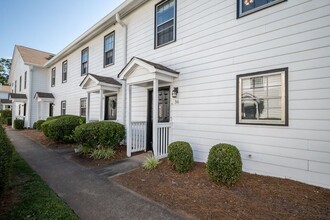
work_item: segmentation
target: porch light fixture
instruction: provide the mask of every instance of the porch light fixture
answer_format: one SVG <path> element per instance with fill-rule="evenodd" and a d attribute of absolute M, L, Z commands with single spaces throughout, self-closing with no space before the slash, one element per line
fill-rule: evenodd
<path fill-rule="evenodd" d="M 174 87 L 172 91 L 172 96 L 173 98 L 177 98 L 178 91 L 178 87 Z"/>

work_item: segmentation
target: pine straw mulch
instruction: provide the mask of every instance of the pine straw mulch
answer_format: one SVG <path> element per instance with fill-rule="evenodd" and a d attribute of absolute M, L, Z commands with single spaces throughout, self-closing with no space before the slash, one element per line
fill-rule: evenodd
<path fill-rule="evenodd" d="M 168 160 L 164 160 L 155 170 L 147 171 L 142 168 L 133 171 L 113 178 L 116 182 L 165 206 L 180 213 L 185 213 L 194 218 L 203 219 L 330 219 L 330 190 L 305 184 L 293 180 L 244 173 L 239 181 L 232 187 L 219 186 L 208 178 L 206 171 L 205 164 L 201 163 L 195 163 L 194 169 L 184 174 L 179 174 L 171 169 L 171 165 Z"/>

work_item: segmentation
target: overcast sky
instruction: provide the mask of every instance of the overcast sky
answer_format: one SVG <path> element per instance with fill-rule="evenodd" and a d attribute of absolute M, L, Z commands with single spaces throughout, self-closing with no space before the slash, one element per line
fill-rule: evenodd
<path fill-rule="evenodd" d="M 29 47 L 53 53 L 57 53 L 70 43 L 123 2 L 125 0 L 0 0 L 0 20 L 1 24 L 0 33 L 0 58 L 11 58 L 15 44 Z"/>

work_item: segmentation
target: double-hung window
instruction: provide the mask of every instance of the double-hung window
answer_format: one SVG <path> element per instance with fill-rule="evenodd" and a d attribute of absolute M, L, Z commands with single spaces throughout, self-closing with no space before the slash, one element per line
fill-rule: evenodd
<path fill-rule="evenodd" d="M 52 68 L 51 73 L 51 87 L 54 87 L 55 86 L 56 74 L 56 68 L 54 68 L 56 67 Z"/>
<path fill-rule="evenodd" d="M 27 83 L 27 71 L 25 71 L 24 78 L 24 89 L 26 89 Z"/>
<path fill-rule="evenodd" d="M 17 80 L 15 80 L 14 90 L 16 94 L 17 92 Z"/>
<path fill-rule="evenodd" d="M 22 76 L 20 76 L 19 81 L 19 90 L 21 93 L 22 85 Z"/>
<path fill-rule="evenodd" d="M 114 56 L 115 36 L 115 32 L 113 32 L 104 37 L 104 67 L 105 67 L 109 65 L 114 64 Z"/>
<path fill-rule="evenodd" d="M 176 1 L 174 0 L 165 0 L 156 5 L 155 12 L 155 48 L 168 44 L 175 41 L 176 39 Z"/>
<path fill-rule="evenodd" d="M 265 8 L 276 4 L 287 0 L 237 0 L 238 8 L 238 17 L 245 16 L 243 15 L 249 14 L 254 12 Z"/>
<path fill-rule="evenodd" d="M 89 49 L 88 47 L 86 48 L 83 50 L 82 49 L 81 56 L 81 75 L 86 75 L 88 72 L 88 65 L 89 53 Z"/>
<path fill-rule="evenodd" d="M 67 74 L 68 68 L 68 64 L 67 60 L 63 62 L 62 65 L 62 83 L 65 83 L 67 80 Z"/>
<path fill-rule="evenodd" d="M 80 116 L 85 117 L 86 117 L 86 111 L 87 107 L 86 109 L 87 105 L 87 100 L 86 98 L 82 98 L 81 100 L 80 98 Z"/>
<path fill-rule="evenodd" d="M 277 125 L 288 125 L 288 68 L 278 69 L 255 73 L 239 75 L 237 77 L 237 124 L 254 124 Z"/>
<path fill-rule="evenodd" d="M 61 115 L 65 115 L 66 113 L 66 101 L 61 101 Z"/>

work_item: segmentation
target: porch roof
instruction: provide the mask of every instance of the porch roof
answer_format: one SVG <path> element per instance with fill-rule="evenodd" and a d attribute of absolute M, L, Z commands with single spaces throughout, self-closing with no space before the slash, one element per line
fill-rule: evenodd
<path fill-rule="evenodd" d="M 92 91 L 106 90 L 111 91 L 117 91 L 122 86 L 121 83 L 111 77 L 107 77 L 94 74 L 88 73 L 81 83 L 80 86 L 84 89 L 86 89 Z"/>
<path fill-rule="evenodd" d="M 40 92 L 36 92 L 34 96 L 34 100 L 35 99 L 40 102 L 53 102 L 55 98 L 53 94 L 51 93 Z"/>
<path fill-rule="evenodd" d="M 9 100 L 11 100 L 15 102 L 23 102 L 25 103 L 27 99 L 27 98 L 26 94 L 13 93 L 9 93 Z"/>
<path fill-rule="evenodd" d="M 0 99 L 0 104 L 2 104 L 11 105 L 12 104 L 12 100 L 6 99 Z"/>

